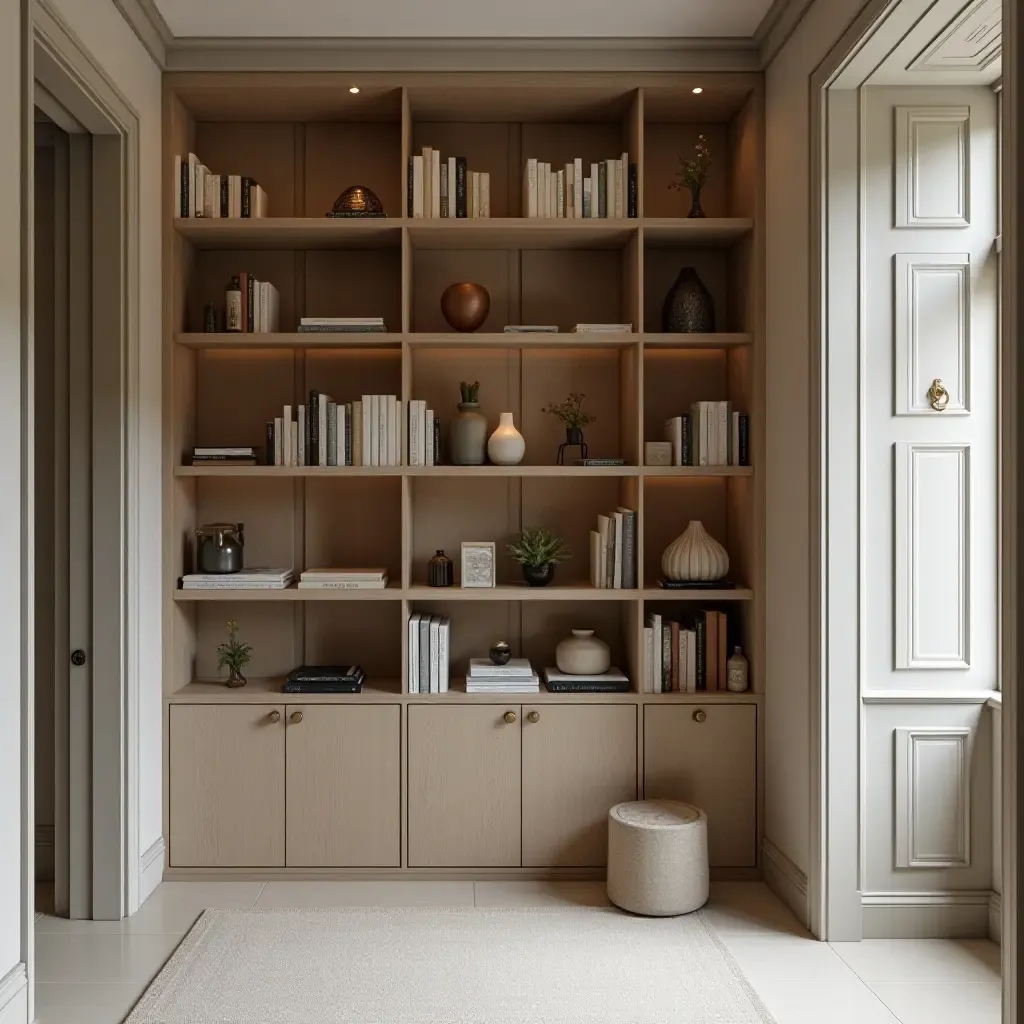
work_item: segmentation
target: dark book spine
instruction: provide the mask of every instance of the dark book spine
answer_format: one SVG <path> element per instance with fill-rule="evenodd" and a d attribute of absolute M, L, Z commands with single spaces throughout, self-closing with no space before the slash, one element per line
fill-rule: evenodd
<path fill-rule="evenodd" d="M 547 689 L 551 692 L 580 693 L 608 693 L 629 692 L 629 684 L 625 682 L 568 682 L 558 681 L 546 683 Z"/>
<path fill-rule="evenodd" d="M 447 179 L 448 173 L 448 165 L 446 160 L 442 160 L 440 167 L 440 217 L 446 220 L 449 216 L 449 184 Z"/>
<path fill-rule="evenodd" d="M 414 165 L 413 157 L 411 155 L 408 160 L 407 179 L 407 217 L 413 218 L 414 194 L 414 173 L 413 169 Z"/>
<path fill-rule="evenodd" d="M 254 330 L 255 315 L 255 295 L 257 283 L 252 275 L 250 274 L 247 281 L 247 288 L 246 331 L 251 332 Z"/>
<path fill-rule="evenodd" d="M 689 466 L 693 464 L 692 453 L 691 420 L 690 415 L 681 415 L 681 465 L 685 466 Z"/>
<path fill-rule="evenodd" d="M 295 685 L 287 684 L 283 687 L 283 692 L 290 693 L 317 693 L 334 694 L 357 693 L 361 692 L 362 682 L 354 683 L 334 683 L 324 686 L 311 686 L 301 683 Z"/>
<path fill-rule="evenodd" d="M 251 331 L 250 322 L 248 318 L 248 286 L 249 274 L 243 271 L 238 275 L 240 284 L 241 322 L 240 331 L 244 333 Z"/>
<path fill-rule="evenodd" d="M 363 678 L 363 672 L 358 673 L 314 674 L 299 673 L 290 675 L 286 680 L 289 685 L 301 684 L 310 687 L 314 687 L 322 685 L 351 684 L 360 682 Z"/>
<path fill-rule="evenodd" d="M 180 218 L 188 218 L 189 212 L 189 200 L 191 181 L 190 183 L 189 163 L 187 158 L 183 158 L 181 168 L 181 190 L 180 213 Z"/>
<path fill-rule="evenodd" d="M 266 450 L 265 465 L 274 465 L 275 441 L 275 426 L 274 421 L 266 421 Z"/>
<path fill-rule="evenodd" d="M 740 414 L 738 422 L 738 442 L 737 465 L 742 466 L 750 466 L 749 437 L 749 415 Z"/>
<path fill-rule="evenodd" d="M 353 465 L 352 456 L 352 403 L 345 403 L 345 424 L 344 447 L 343 455 L 344 457 L 344 465 L 349 466 Z"/>
<path fill-rule="evenodd" d="M 468 214 L 467 203 L 467 159 L 463 157 L 456 157 L 456 217 L 462 219 L 467 218 Z"/>
<path fill-rule="evenodd" d="M 228 175 L 221 175 L 220 180 L 220 206 L 221 218 L 226 219 L 230 217 L 230 196 L 229 179 Z"/>
<path fill-rule="evenodd" d="M 694 622 L 694 629 L 696 640 L 696 691 L 706 691 L 706 681 L 707 675 L 706 670 L 707 660 L 706 639 L 706 612 L 699 612 L 696 616 Z"/>
<path fill-rule="evenodd" d="M 637 516 L 635 511 L 631 511 L 625 518 L 624 529 L 625 536 L 623 561 L 624 571 L 624 588 L 635 589 L 638 584 L 637 559 Z"/>
<path fill-rule="evenodd" d="M 307 463 L 311 465 L 319 465 L 319 392 L 312 389 L 309 394 L 309 404 L 306 417 L 308 450 Z"/>
<path fill-rule="evenodd" d="M 628 191 L 627 195 L 628 209 L 627 214 L 629 218 L 638 218 L 638 190 L 637 167 L 636 163 L 630 163 L 628 170 Z"/>
<path fill-rule="evenodd" d="M 436 416 L 433 422 L 434 440 L 433 452 L 434 458 L 434 466 L 444 465 L 441 441 L 441 428 L 440 421 Z"/>
<path fill-rule="evenodd" d="M 672 633 L 671 624 L 662 624 L 662 677 L 660 681 L 660 692 L 668 692 L 671 690 L 671 643 Z"/>
<path fill-rule="evenodd" d="M 252 205 L 251 200 L 254 181 L 248 177 L 242 177 L 241 182 L 241 216 L 246 219 L 250 219 Z"/>
<path fill-rule="evenodd" d="M 598 165 L 598 180 L 596 184 L 598 191 L 597 203 L 598 207 L 598 218 L 607 218 L 607 161 L 601 161 Z"/>

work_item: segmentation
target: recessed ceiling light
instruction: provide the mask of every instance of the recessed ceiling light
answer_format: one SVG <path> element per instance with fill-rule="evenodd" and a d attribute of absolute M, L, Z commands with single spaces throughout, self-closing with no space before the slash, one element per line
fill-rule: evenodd
<path fill-rule="evenodd" d="M 360 88 L 357 86 L 353 86 L 349 88 L 349 92 L 354 95 L 360 93 Z"/>
<path fill-rule="evenodd" d="M 702 87 L 697 86 L 699 87 L 694 87 L 692 91 L 694 95 L 695 94 L 701 94 L 703 91 Z"/>

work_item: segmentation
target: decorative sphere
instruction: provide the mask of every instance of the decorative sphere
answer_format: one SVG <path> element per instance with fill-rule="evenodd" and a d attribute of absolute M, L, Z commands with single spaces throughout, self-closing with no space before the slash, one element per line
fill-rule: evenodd
<path fill-rule="evenodd" d="M 510 660 L 511 656 L 511 651 L 507 642 L 503 641 L 499 641 L 490 648 L 489 655 L 491 663 L 498 666 L 507 664 Z"/>
<path fill-rule="evenodd" d="M 446 321 L 455 331 L 468 333 L 477 330 L 487 318 L 490 307 L 489 293 L 482 285 L 464 282 L 450 285 L 441 296 L 441 310 Z"/>

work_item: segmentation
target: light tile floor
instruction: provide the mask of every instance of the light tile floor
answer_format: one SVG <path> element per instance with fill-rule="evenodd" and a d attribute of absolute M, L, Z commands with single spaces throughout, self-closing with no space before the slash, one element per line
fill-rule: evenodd
<path fill-rule="evenodd" d="M 826 944 L 814 941 L 763 883 L 715 883 L 706 914 L 779 1024 L 1000 1024 L 999 947 L 988 941 L 908 940 Z M 36 1019 L 39 1024 L 119 1024 L 205 907 L 246 909 L 360 906 L 496 906 L 607 905 L 602 883 L 468 882 L 283 882 L 163 883 L 134 918 L 121 922 L 71 922 L 43 914 L 36 921 Z"/>

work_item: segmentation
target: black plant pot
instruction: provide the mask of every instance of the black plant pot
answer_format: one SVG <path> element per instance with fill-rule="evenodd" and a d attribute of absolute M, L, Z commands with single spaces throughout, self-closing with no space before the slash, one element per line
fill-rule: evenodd
<path fill-rule="evenodd" d="M 692 267 L 683 267 L 666 297 L 663 309 L 663 331 L 667 333 L 713 333 L 715 329 L 714 307 L 711 295 Z"/>
<path fill-rule="evenodd" d="M 548 563 L 544 565 L 536 566 L 521 565 L 524 578 L 527 584 L 532 587 L 546 586 L 553 581 L 555 567 L 554 563 Z"/>
<path fill-rule="evenodd" d="M 582 445 L 584 442 L 583 428 L 577 427 L 566 428 L 566 445 Z"/>

